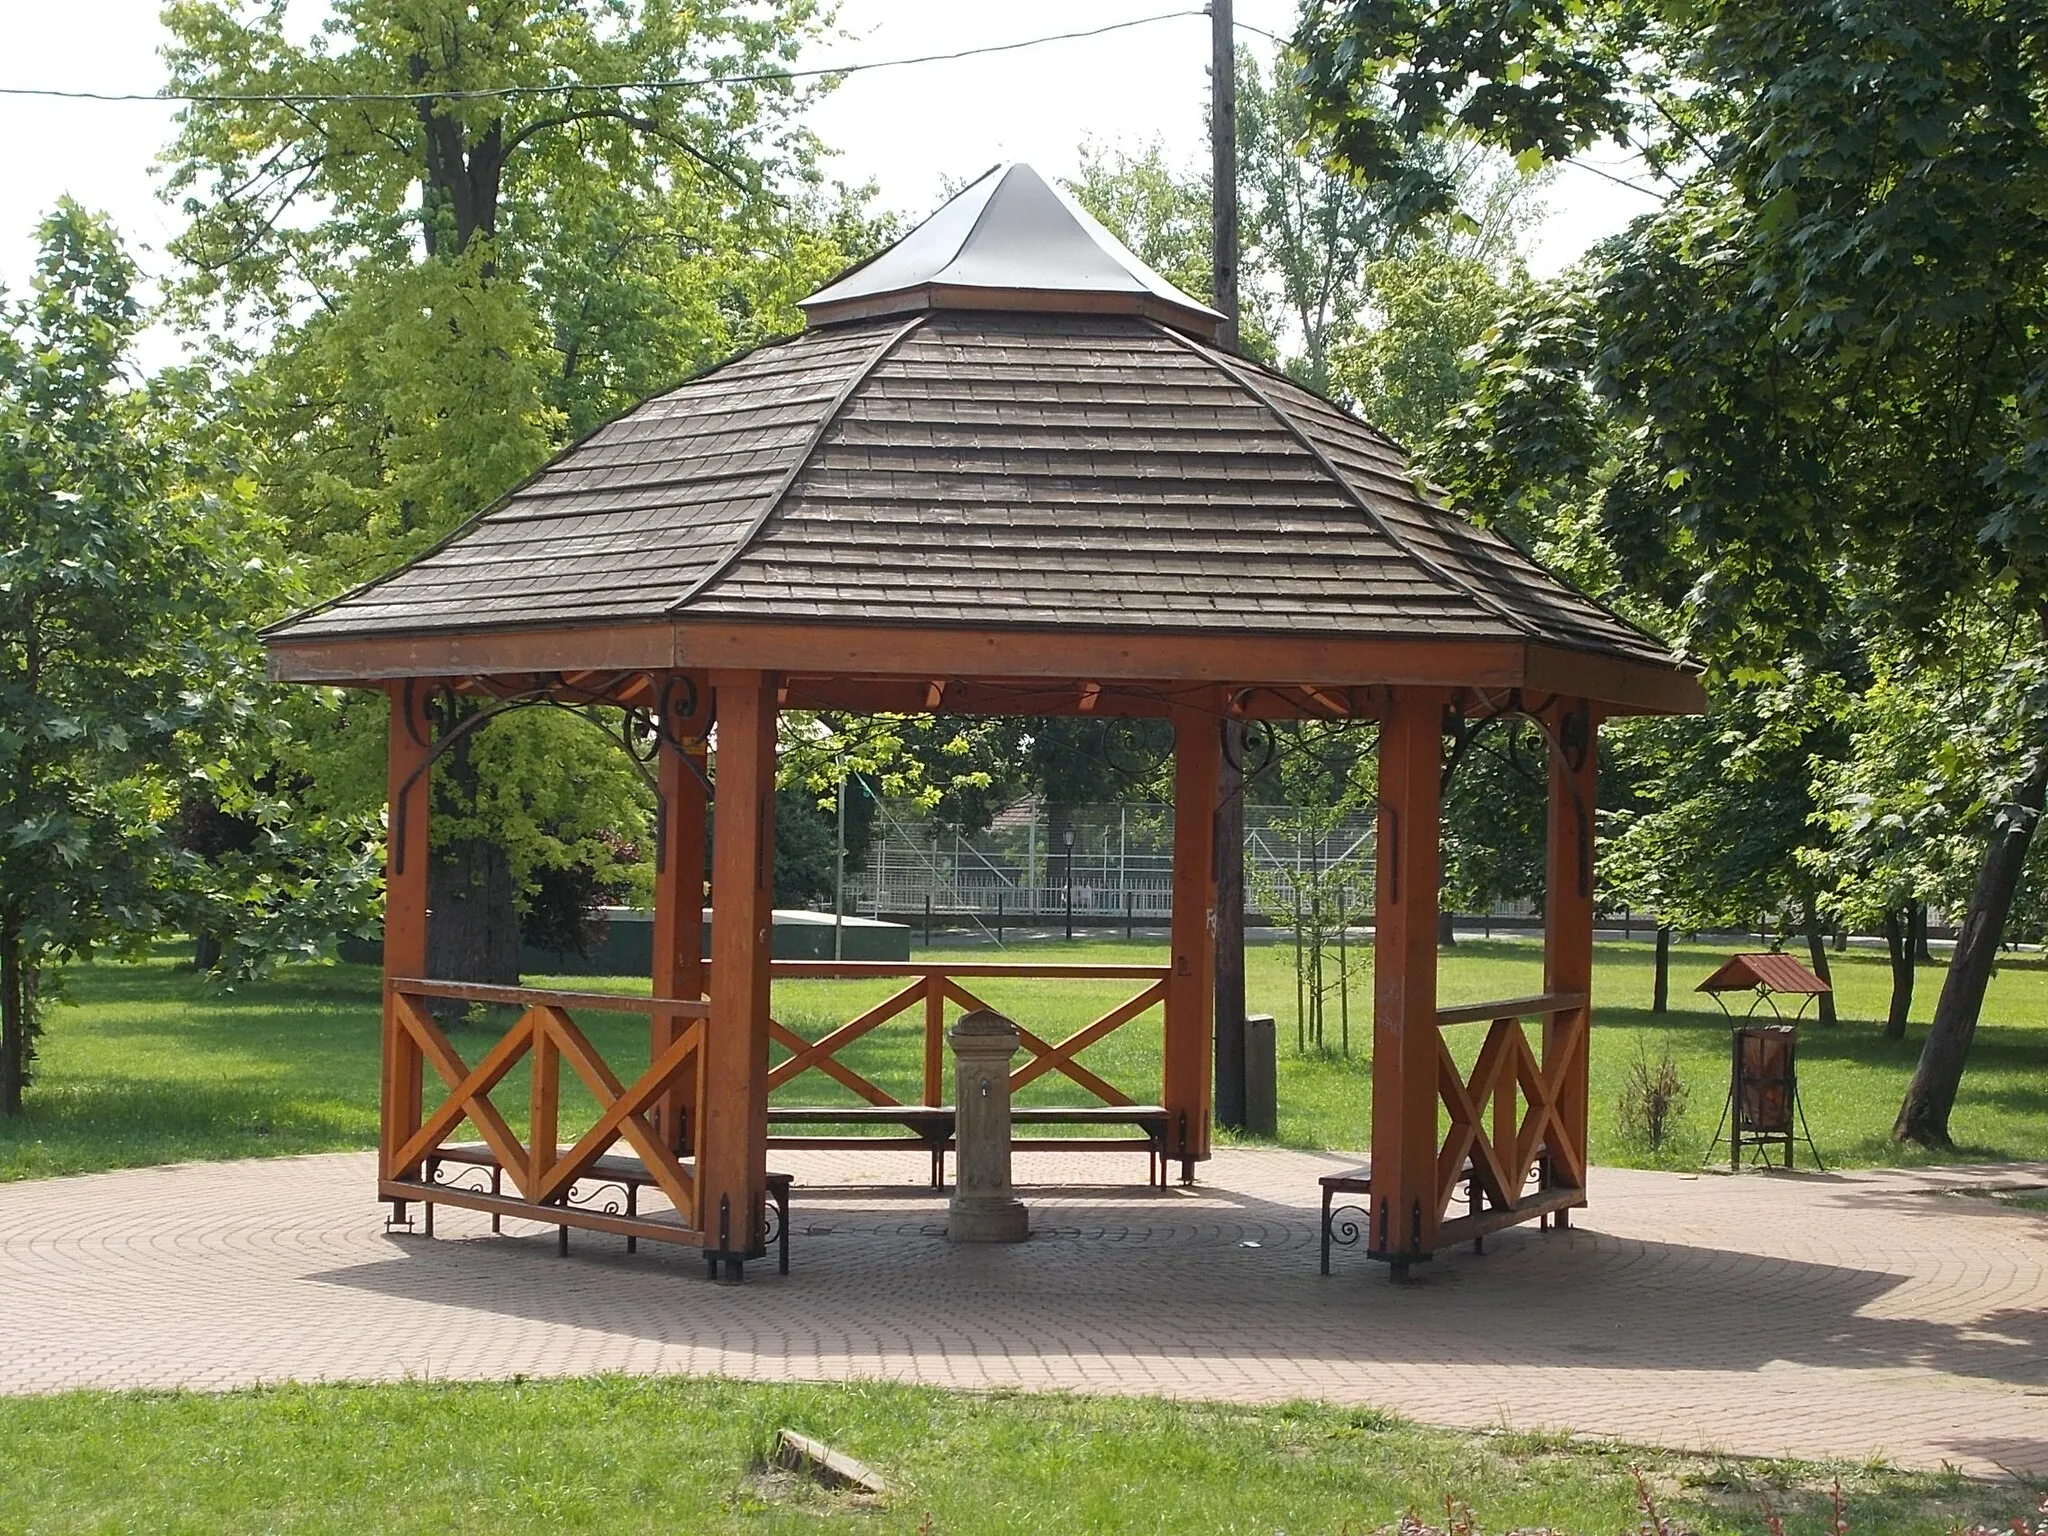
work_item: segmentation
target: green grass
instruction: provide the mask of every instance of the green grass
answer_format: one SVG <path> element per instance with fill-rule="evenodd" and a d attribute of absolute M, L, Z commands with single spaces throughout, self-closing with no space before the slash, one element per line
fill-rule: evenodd
<path fill-rule="evenodd" d="M 288 967 L 275 979 L 227 992 L 180 970 L 168 948 L 143 963 L 73 966 L 66 979 L 73 1001 L 53 1009 L 27 1113 L 0 1126 L 0 1179 L 192 1159 L 272 1155 L 371 1146 L 376 1131 L 378 977 L 366 967 Z M 1592 1122 L 1593 1157 L 1608 1164 L 1696 1165 L 1718 1116 L 1727 1078 L 1727 1020 L 1691 987 L 1730 950 L 1677 945 L 1672 1013 L 1649 1013 L 1652 965 L 1649 945 L 1611 943 L 1597 950 Z M 1833 957 L 1843 1024 L 1802 1029 L 1802 1087 L 1814 1134 L 1830 1166 L 1928 1161 L 1929 1153 L 1892 1144 L 1888 1132 L 1941 982 L 1940 967 L 1922 968 L 1908 1039 L 1885 1042 L 1878 1026 L 1889 991 L 1884 957 L 1854 951 Z M 2035 955 L 2006 959 L 1994 981 L 1952 1125 L 1963 1160 L 2048 1159 L 2048 960 Z M 1359 1149 L 1369 1142 L 1370 971 L 1360 966 L 1352 993 L 1350 1058 L 1339 1054 L 1336 1000 L 1325 1014 L 1329 1052 L 1297 1054 L 1291 945 L 1254 947 L 1248 964 L 1251 1007 L 1280 1019 L 1280 1141 L 1293 1147 Z M 1693 1095 L 1676 1145 L 1656 1156 L 1618 1136 L 1615 1109 L 1623 1073 L 1639 1045 L 1654 1057 L 1669 1044 Z M 1129 983 L 989 980 L 973 990 L 1045 1038 L 1060 1039 L 1132 993 Z M 1539 991 L 1540 953 L 1529 941 L 1463 942 L 1444 956 L 1440 992 L 1445 1004 Z M 906 1101 L 919 1095 L 921 1009 L 916 1007 L 843 1053 L 846 1062 Z M 780 982 L 777 1015 L 810 1039 L 893 991 L 897 982 Z M 1157 1012 L 1092 1046 L 1081 1061 L 1143 1102 L 1158 1095 Z M 1158 942 L 1094 940 L 1012 947 L 1002 958 L 1163 963 Z M 634 1016 L 587 1012 L 578 1020 L 624 1077 L 646 1060 L 645 1023 Z M 815 1073 L 783 1091 L 791 1101 L 836 1102 L 852 1095 Z M 455 1030 L 456 1047 L 473 1060 L 504 1025 L 482 1019 Z M 1025 1091 L 1030 1102 L 1076 1102 L 1080 1090 L 1049 1076 Z M 524 1121 L 522 1069 L 497 1094 L 516 1127 Z M 637 978 L 574 979 L 561 986 L 644 991 Z M 574 1085 L 564 1096 L 565 1128 L 573 1127 L 591 1103 Z M 1469 1060 L 1484 1026 L 1453 1030 L 1454 1051 Z M 997 951 L 940 946 L 928 958 L 995 959 Z"/>
<path fill-rule="evenodd" d="M 1605 1536 L 1637 1529 L 1636 1468 L 1665 1512 L 1707 1536 L 1764 1531 L 1763 1499 L 1798 1533 L 1822 1530 L 1829 1484 L 1840 1478 L 1856 1529 L 1913 1535 L 2019 1513 L 2028 1501 L 2019 1490 L 1875 1467 L 1745 1463 L 1569 1442 L 1541 1433 L 1473 1435 L 1423 1429 L 1372 1411 L 1297 1405 L 1266 1409 L 1056 1396 L 948 1394 L 903 1386 L 742 1384 L 717 1379 L 602 1379 L 575 1381 L 266 1389 L 222 1394 L 81 1394 L 0 1402 L 0 1530 L 28 1533 L 471 1532 L 575 1531 L 972 1533 L 1371 1532 L 1389 1528 L 1405 1509 L 1441 1516 L 1446 1496 L 1467 1503 L 1490 1532 L 1518 1525 Z M 883 1500 L 833 1493 L 763 1466 L 780 1426 L 796 1428 L 866 1462 L 892 1486 Z"/>

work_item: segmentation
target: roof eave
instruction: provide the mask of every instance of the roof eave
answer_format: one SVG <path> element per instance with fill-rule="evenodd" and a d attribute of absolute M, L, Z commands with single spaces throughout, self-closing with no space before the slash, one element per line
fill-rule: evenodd
<path fill-rule="evenodd" d="M 1678 664 L 1510 639 L 1263 634 L 933 624 L 898 626 L 686 618 L 674 620 L 429 630 L 349 636 L 266 636 L 271 676 L 281 682 L 368 687 L 402 679 L 515 673 L 720 668 L 914 678 L 1035 677 L 1201 681 L 1235 685 L 1419 686 L 1512 689 L 1591 698 L 1610 714 L 1695 714 L 1705 706 L 1699 679 Z"/>

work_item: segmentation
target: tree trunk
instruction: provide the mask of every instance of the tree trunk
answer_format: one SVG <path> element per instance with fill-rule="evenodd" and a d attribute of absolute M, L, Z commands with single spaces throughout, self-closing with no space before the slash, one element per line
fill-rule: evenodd
<path fill-rule="evenodd" d="M 1929 1032 L 1894 1126 L 1894 1139 L 1938 1147 L 1952 1146 L 1948 1124 L 2010 908 L 2048 789 L 2048 749 L 2044 749 L 2012 800 L 1998 809 L 1970 906 L 1960 930 Z"/>
<path fill-rule="evenodd" d="M 1911 908 L 1889 910 L 1885 917 L 1885 934 L 1891 965 L 1892 989 L 1884 1036 L 1888 1039 L 1902 1039 L 1905 1035 L 1914 996 L 1916 970 L 1910 938 L 1912 923 Z"/>
<path fill-rule="evenodd" d="M 202 932 L 195 935 L 193 939 L 194 952 L 193 963 L 194 969 L 202 975 L 212 972 L 219 964 L 223 954 L 223 941 L 217 934 Z"/>
<path fill-rule="evenodd" d="M 29 1002 L 22 951 L 22 914 L 14 907 L 0 913 L 0 1115 L 17 1116 L 22 1110 L 30 1060 L 29 1035 Z"/>
<path fill-rule="evenodd" d="M 1656 932 L 1655 963 L 1652 1011 L 1657 1014 L 1667 1013 L 1669 1009 L 1669 984 L 1671 925 L 1660 922 Z"/>
<path fill-rule="evenodd" d="M 1914 962 L 1922 964 L 1933 964 L 1934 960 L 1929 942 L 1928 929 L 1928 906 L 1923 902 L 1915 902 L 1910 909 L 1910 952 Z"/>
<path fill-rule="evenodd" d="M 488 839 L 463 839 L 436 851 L 429 868 L 428 968 L 434 979 L 513 986 L 519 983 L 519 937 L 514 885 L 508 857 L 503 849 Z"/>
<path fill-rule="evenodd" d="M 506 851 L 489 838 L 457 838 L 435 848 L 429 864 L 427 956 L 429 975 L 438 980 L 517 986 L 520 943 L 515 884 Z M 433 786 L 434 816 L 473 816 L 480 784 L 471 756 L 473 736 L 456 741 L 436 766 Z M 466 1005 L 453 1003 L 435 1010 L 445 1016 L 460 1015 Z"/>
<path fill-rule="evenodd" d="M 1805 929 L 1812 970 L 1819 979 L 1831 987 L 1832 981 L 1826 941 L 1815 907 L 1810 902 L 1806 909 Z M 1831 989 L 1817 998 L 1817 1023 L 1824 1026 L 1832 1026 L 1838 1023 L 1838 1011 Z"/>
<path fill-rule="evenodd" d="M 1447 908 L 1439 910 L 1437 921 L 1437 940 L 1439 947 L 1452 947 L 1457 943 L 1454 926 L 1455 914 Z"/>
<path fill-rule="evenodd" d="M 1246 1124 L 1244 1033 L 1246 1008 L 1244 919 L 1245 897 L 1243 770 L 1245 733 L 1242 721 L 1225 719 L 1222 729 L 1215 850 L 1217 897 L 1214 937 L 1214 1117 L 1219 1126 L 1242 1130 Z"/>

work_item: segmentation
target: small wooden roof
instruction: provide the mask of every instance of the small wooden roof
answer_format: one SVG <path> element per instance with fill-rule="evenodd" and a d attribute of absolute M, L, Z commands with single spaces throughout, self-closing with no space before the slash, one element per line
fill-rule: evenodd
<path fill-rule="evenodd" d="M 1328 401 L 1201 338 L 1215 315 L 1164 282 L 1025 167 L 1011 167 L 980 180 L 903 241 L 813 296 L 810 327 L 652 399 L 578 443 L 440 546 L 398 571 L 268 631 L 275 674 L 288 680 L 351 681 L 493 667 L 515 653 L 521 667 L 720 665 L 791 669 L 827 652 L 868 674 L 1202 677 L 1225 682 L 1439 682 L 1566 691 L 1638 710 L 1698 708 L 1698 683 L 1663 644 L 1560 581 L 1501 536 L 1465 522 L 1415 481 L 1397 444 Z M 857 668 L 852 655 L 881 630 L 907 639 Z M 1043 636 L 1028 662 L 1015 642 Z"/>
<path fill-rule="evenodd" d="M 1696 988 L 1698 992 L 1713 993 L 1756 990 L 1806 996 L 1826 995 L 1832 989 L 1812 971 L 1792 957 L 1782 953 L 1754 953 L 1734 955 Z"/>

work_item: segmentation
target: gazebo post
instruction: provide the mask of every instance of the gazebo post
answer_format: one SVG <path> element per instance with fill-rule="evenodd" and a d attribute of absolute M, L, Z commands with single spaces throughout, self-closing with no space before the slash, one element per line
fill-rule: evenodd
<path fill-rule="evenodd" d="M 1375 905 L 1371 1203 L 1368 1253 L 1391 1263 L 1394 1279 L 1405 1278 L 1410 1263 L 1432 1252 L 1439 1222 L 1438 1171 L 1439 1032 L 1437 1022 L 1437 919 L 1439 903 L 1442 723 L 1448 693 L 1431 689 L 1393 688 L 1380 727 Z"/>
<path fill-rule="evenodd" d="M 679 745 L 673 733 L 681 721 L 661 721 L 658 778 L 660 809 L 654 892 L 652 991 L 657 998 L 694 999 L 703 996 L 703 888 L 706 798 L 703 754 Z M 663 1094 L 654 1111 L 656 1129 L 664 1144 L 684 1155 L 693 1129 L 684 1122 L 685 1091 L 679 1086 Z M 685 1026 L 683 1018 L 656 1015 L 651 1018 L 650 1061 L 659 1058 Z"/>
<path fill-rule="evenodd" d="M 740 1278 L 742 1261 L 765 1252 L 766 1120 L 772 942 L 777 686 L 773 673 L 735 669 L 711 674 L 718 723 L 713 835 L 713 922 L 702 1126 L 696 1129 L 699 1224 L 711 1273 L 725 1260 L 732 1278 Z"/>
<path fill-rule="evenodd" d="M 1595 810 L 1597 779 L 1597 717 L 1589 700 L 1567 699 L 1552 716 L 1546 837 L 1545 990 L 1550 993 L 1590 994 L 1593 960 Z M 1588 1143 L 1590 1029 L 1591 1006 L 1545 1016 L 1542 1072 L 1555 1086 L 1557 1120 L 1570 1147 L 1571 1176 L 1582 1186 Z M 1559 1226 L 1569 1226 L 1568 1210 L 1555 1212 Z"/>
<path fill-rule="evenodd" d="M 415 1177 L 418 1164 L 400 1168 L 394 1159 L 422 1124 L 423 1059 L 419 1044 L 401 1022 L 394 980 L 426 976 L 427 952 L 431 722 L 426 709 L 427 690 L 418 679 L 390 685 L 387 768 L 387 866 L 383 952 L 381 1127 L 380 1176 L 386 1180 Z M 393 1221 L 404 1222 L 406 1201 L 393 1200 Z"/>
<path fill-rule="evenodd" d="M 1174 854 L 1171 919 L 1171 967 L 1165 995 L 1162 1105 L 1169 1113 L 1172 1138 L 1182 1163 L 1182 1183 L 1193 1184 L 1193 1162 L 1209 1157 L 1213 1054 L 1212 1020 L 1216 889 L 1215 826 L 1221 759 L 1221 699 L 1210 708 L 1176 707 L 1172 715 L 1174 730 Z"/>

